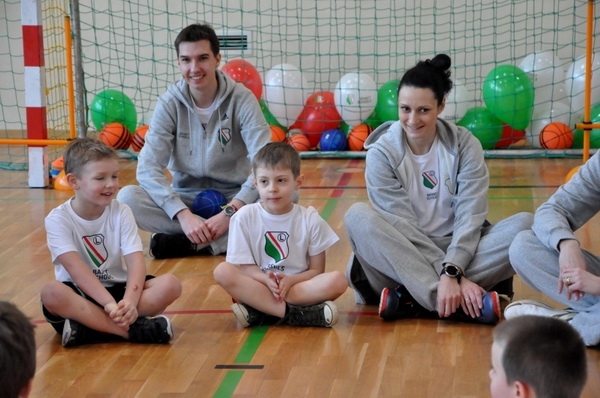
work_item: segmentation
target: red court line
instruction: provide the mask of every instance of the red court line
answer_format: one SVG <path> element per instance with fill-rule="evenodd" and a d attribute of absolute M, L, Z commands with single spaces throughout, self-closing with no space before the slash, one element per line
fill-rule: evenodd
<path fill-rule="evenodd" d="M 350 173 L 346 172 L 348 173 L 343 173 L 337 185 L 339 188 L 332 190 L 331 198 L 340 198 L 343 194 L 343 189 L 339 189 L 345 187 L 346 187 L 355 173 Z M 353 159 L 348 162 L 347 168 L 354 168 L 363 163 L 363 159 Z"/>

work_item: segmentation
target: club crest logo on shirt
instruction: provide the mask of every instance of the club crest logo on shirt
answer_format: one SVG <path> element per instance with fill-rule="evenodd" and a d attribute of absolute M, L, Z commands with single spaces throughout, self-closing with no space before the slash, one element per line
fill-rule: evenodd
<path fill-rule="evenodd" d="M 229 128 L 223 128 L 219 130 L 219 139 L 222 145 L 227 145 L 227 144 L 231 139 L 232 138 L 231 131 Z"/>
<path fill-rule="evenodd" d="M 95 266 L 99 268 L 107 261 L 108 253 L 104 243 L 106 238 L 101 234 L 95 234 L 97 235 L 83 236 L 82 238 L 86 251 L 89 257 L 92 261 Z"/>
<path fill-rule="evenodd" d="M 435 171 L 431 170 L 432 171 L 427 171 L 422 173 L 423 181 L 423 185 L 427 188 L 432 189 L 436 187 L 438 183 L 437 176 L 436 178 Z"/>
<path fill-rule="evenodd" d="M 265 253 L 274 259 L 276 263 L 288 257 L 289 253 L 289 247 L 288 243 L 289 235 L 287 232 L 279 231 L 269 231 L 265 233 Z"/>

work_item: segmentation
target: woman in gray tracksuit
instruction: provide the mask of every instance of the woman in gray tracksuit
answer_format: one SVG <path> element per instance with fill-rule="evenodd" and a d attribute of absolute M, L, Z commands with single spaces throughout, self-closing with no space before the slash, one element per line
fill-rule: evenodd
<path fill-rule="evenodd" d="M 516 301 L 507 307 L 505 313 L 507 319 L 518 315 L 531 314 L 556 317 L 566 320 L 580 333 L 586 345 L 591 346 L 600 344 L 600 257 L 581 248 L 579 242 L 574 233 L 600 211 L 600 153 L 595 153 L 567 183 L 563 185 L 543 204 L 536 211 L 532 230 L 524 231 L 517 235 L 510 248 L 510 259 L 518 275 L 530 286 L 570 309 L 564 310 L 555 310 L 545 304 L 531 300 Z"/>
<path fill-rule="evenodd" d="M 207 25 L 194 24 L 187 27 L 179 34 L 175 42 L 182 79 L 168 88 L 167 92 L 160 97 L 154 111 L 145 142 L 138 159 L 137 174 L 138 186 L 126 186 L 119 192 L 118 199 L 130 205 L 140 229 L 157 233 L 151 238 L 150 251 L 156 258 L 175 257 L 193 254 L 207 245 L 215 255 L 226 251 L 228 221 L 233 212 L 245 204 L 256 202 L 258 196 L 250 174 L 252 157 L 271 139 L 270 130 L 256 98 L 244 85 L 235 81 L 217 69 L 221 58 L 218 39 L 212 28 Z M 233 211 L 226 214 L 220 213 L 207 220 L 191 214 L 190 209 L 196 194 L 207 189 L 218 190 L 226 196 Z M 165 168 L 169 171 L 172 178 L 165 175 Z"/>
<path fill-rule="evenodd" d="M 399 85 L 399 109 L 400 121 L 384 123 L 370 135 L 365 143 L 367 149 L 365 174 L 369 203 L 355 203 L 345 214 L 345 223 L 353 254 L 348 265 L 347 275 L 358 303 L 379 304 L 380 316 L 385 319 L 394 319 L 418 315 L 415 308 L 438 313 L 441 317 L 448 317 L 459 310 L 476 320 L 484 315 L 483 323 L 495 323 L 499 315 L 498 299 L 485 301 L 485 293 L 501 281 L 509 280 L 514 273 L 508 259 L 508 248 L 514 236 L 531 225 L 532 214 L 520 213 L 491 226 L 486 220 L 488 212 L 487 197 L 489 178 L 481 144 L 469 131 L 437 118 L 443 110 L 444 99 L 451 87 L 449 76 L 450 58 L 439 54 L 432 60 L 422 61 L 404 75 Z"/>

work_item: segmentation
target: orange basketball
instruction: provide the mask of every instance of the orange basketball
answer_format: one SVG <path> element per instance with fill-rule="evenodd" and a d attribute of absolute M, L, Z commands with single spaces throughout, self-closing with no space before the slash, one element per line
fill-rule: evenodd
<path fill-rule="evenodd" d="M 272 125 L 270 126 L 271 134 L 271 141 L 276 142 L 282 142 L 286 140 L 286 134 L 284 130 L 280 127 L 278 126 Z"/>
<path fill-rule="evenodd" d="M 141 150 L 145 143 L 145 137 L 149 127 L 148 125 L 141 125 L 136 129 L 134 134 L 132 138 L 131 145 L 132 149 L 139 152 Z"/>
<path fill-rule="evenodd" d="M 132 137 L 128 129 L 122 124 L 117 122 L 113 122 L 105 125 L 101 131 L 98 138 L 106 144 L 110 146 L 115 149 L 126 149 L 130 146 Z"/>
<path fill-rule="evenodd" d="M 570 127 L 561 122 L 552 122 L 544 127 L 539 136 L 539 141 L 542 148 L 549 149 L 567 149 L 572 146 L 574 139 L 574 135 Z"/>
<path fill-rule="evenodd" d="M 348 148 L 352 151 L 360 151 L 364 149 L 364 143 L 369 134 L 372 132 L 372 128 L 365 124 L 359 124 L 352 128 L 348 135 Z"/>
<path fill-rule="evenodd" d="M 311 150 L 310 149 L 310 143 L 308 139 L 305 134 L 295 134 L 291 136 L 287 139 L 287 143 L 294 147 L 298 152 Z"/>

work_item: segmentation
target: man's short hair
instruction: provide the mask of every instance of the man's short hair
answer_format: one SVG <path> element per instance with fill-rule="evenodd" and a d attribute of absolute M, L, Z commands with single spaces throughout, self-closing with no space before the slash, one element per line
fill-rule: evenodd
<path fill-rule="evenodd" d="M 525 315 L 502 322 L 493 331 L 494 341 L 502 350 L 501 363 L 504 369 L 508 383 L 519 381 L 532 387 L 538 397 L 558 397 L 562 398 L 579 397 L 585 385 L 587 373 L 585 346 L 578 332 L 565 321 L 547 317 Z"/>
<path fill-rule="evenodd" d="M 179 47 L 182 42 L 197 42 L 203 40 L 208 40 L 214 56 L 218 55 L 220 51 L 220 43 L 215 31 L 209 24 L 192 24 L 183 29 L 177 36 L 174 43 L 177 55 L 179 58 Z"/>

